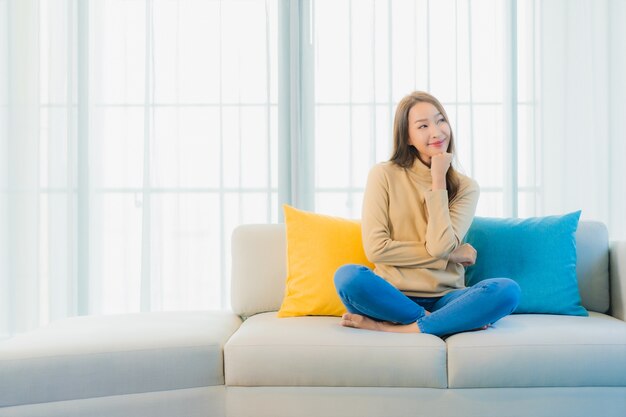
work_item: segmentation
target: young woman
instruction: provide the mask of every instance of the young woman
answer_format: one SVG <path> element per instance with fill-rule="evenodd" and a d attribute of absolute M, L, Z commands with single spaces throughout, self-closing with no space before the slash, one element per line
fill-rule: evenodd
<path fill-rule="evenodd" d="M 348 311 L 341 319 L 342 326 L 393 332 L 427 333 L 442 336 L 469 330 L 482 329 L 514 311 L 519 301 L 520 287 L 508 278 L 487 279 L 469 288 L 464 287 L 464 267 L 474 264 L 477 254 L 473 246 L 461 243 L 474 217 L 479 194 L 478 184 L 472 179 L 455 171 L 452 165 L 454 153 L 454 139 L 447 114 L 438 100 L 430 94 L 417 91 L 403 98 L 396 110 L 393 130 L 394 150 L 390 161 L 378 164 L 370 171 L 365 192 L 362 213 L 362 236 L 366 255 L 375 266 L 374 270 L 358 265 L 344 265 L 337 270 L 334 280 L 337 290 Z"/>

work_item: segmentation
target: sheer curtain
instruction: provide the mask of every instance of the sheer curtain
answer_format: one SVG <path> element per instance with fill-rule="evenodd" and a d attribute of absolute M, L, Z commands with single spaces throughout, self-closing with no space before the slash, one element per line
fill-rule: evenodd
<path fill-rule="evenodd" d="M 230 233 L 237 224 L 277 222 L 277 46 L 276 1 L 136 0 L 0 0 L 0 335 L 14 334 L 65 316 L 163 310 L 223 309 L 229 307 Z"/>
<path fill-rule="evenodd" d="M 625 94 L 626 29 L 621 23 L 626 16 L 625 2 L 618 0 L 483 0 L 339 1 L 311 0 L 312 46 L 316 66 L 303 70 L 311 72 L 314 86 L 309 98 L 314 111 L 314 172 L 315 208 L 319 211 L 351 217 L 360 217 L 362 193 L 369 166 L 389 157 L 392 118 L 396 103 L 408 92 L 418 89 L 432 92 L 447 107 L 456 136 L 460 170 L 478 180 L 482 190 L 477 213 L 483 216 L 538 216 L 582 209 L 582 218 L 602 221 L 609 227 L 611 239 L 626 238 L 626 187 L 620 179 L 626 177 Z"/>
<path fill-rule="evenodd" d="M 623 23 L 626 18 L 626 2 L 618 0 L 592 1 L 580 1 L 553 0 L 540 3 L 540 19 L 539 23 L 541 44 L 539 75 L 542 84 L 538 89 L 540 96 L 537 108 L 539 119 L 537 130 L 541 160 L 537 164 L 540 171 L 541 203 L 538 208 L 540 213 L 548 214 L 581 209 L 583 218 L 598 220 L 607 224 L 611 239 L 626 239 L 626 162 L 626 77 L 626 28 Z"/>
<path fill-rule="evenodd" d="M 449 113 L 456 136 L 460 170 L 478 180 L 482 190 L 477 214 L 484 216 L 538 216 L 582 209 L 582 218 L 606 223 L 612 240 L 626 238 L 626 187 L 620 178 L 626 177 L 625 94 L 626 29 L 621 23 L 626 16 L 625 2 L 618 0 L 485 0 L 337 1 L 311 0 L 309 10 L 313 28 L 310 54 L 314 55 L 314 67 L 306 68 L 314 85 L 306 99 L 310 102 L 315 152 L 311 154 L 313 170 L 314 207 L 317 211 L 358 218 L 367 170 L 372 164 L 389 158 L 392 112 L 402 96 L 415 89 L 430 91 L 442 101 Z"/>
<path fill-rule="evenodd" d="M 237 224 L 281 221 L 280 204 L 287 201 L 305 209 L 347 217 L 359 217 L 363 186 L 370 166 L 389 157 L 392 115 L 398 99 L 413 89 L 428 90 L 441 99 L 451 115 L 459 152 L 459 167 L 482 185 L 479 216 L 537 216 L 583 209 L 583 217 L 607 223 L 611 239 L 626 239 L 626 189 L 624 185 L 626 148 L 626 27 L 626 6 L 622 0 L 301 0 L 0 0 L 0 338 L 67 316 L 144 311 L 229 308 L 230 233 Z"/>
<path fill-rule="evenodd" d="M 442 102 L 452 120 L 459 159 L 456 168 L 477 179 L 482 188 L 479 213 L 492 216 L 513 215 L 511 197 L 514 191 L 506 184 L 517 184 L 506 161 L 511 159 L 513 154 L 507 147 L 511 140 L 511 124 L 509 114 L 532 98 L 522 97 L 518 101 L 510 97 L 513 81 L 510 76 L 512 37 L 532 37 L 532 26 L 522 25 L 518 35 L 509 22 L 516 2 L 497 0 L 417 0 L 413 1 L 373 0 L 366 1 L 344 0 L 336 1 L 312 0 L 311 12 L 315 66 L 311 69 L 314 87 L 310 98 L 314 112 L 315 171 L 314 175 L 315 207 L 319 211 L 353 217 L 360 216 L 363 189 L 369 168 L 375 163 L 388 159 L 390 155 L 392 122 L 396 105 L 405 95 L 415 90 L 429 91 Z M 520 9 L 525 12 L 533 6 L 533 2 L 520 2 Z M 533 78 L 532 72 L 524 74 L 525 79 Z"/>

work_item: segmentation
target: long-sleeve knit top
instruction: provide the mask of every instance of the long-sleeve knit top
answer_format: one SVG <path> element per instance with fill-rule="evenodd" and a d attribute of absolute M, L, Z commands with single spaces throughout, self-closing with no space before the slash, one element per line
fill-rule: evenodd
<path fill-rule="evenodd" d="M 417 158 L 410 169 L 402 168 L 391 162 L 378 163 L 370 170 L 365 191 L 362 212 L 362 236 L 366 256 L 376 267 L 375 272 L 408 296 L 431 297 L 441 296 L 452 290 L 464 287 L 464 269 L 462 265 L 448 261 L 449 254 L 460 245 L 473 219 L 479 195 L 479 185 L 472 179 L 459 173 L 460 187 L 453 201 L 448 201 L 447 190 L 432 190 L 431 169 Z"/>

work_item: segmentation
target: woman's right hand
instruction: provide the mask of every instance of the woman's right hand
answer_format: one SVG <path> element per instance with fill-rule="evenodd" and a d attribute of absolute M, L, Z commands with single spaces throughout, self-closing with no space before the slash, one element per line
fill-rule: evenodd
<path fill-rule="evenodd" d="M 474 247 L 467 243 L 466 243 L 456 248 L 449 256 L 449 261 L 461 264 L 465 267 L 475 264 L 477 253 Z"/>
<path fill-rule="evenodd" d="M 445 152 L 440 154 L 434 155 L 431 158 L 431 173 L 433 184 L 433 190 L 438 189 L 446 189 L 446 174 L 450 167 L 452 160 L 453 154 Z"/>

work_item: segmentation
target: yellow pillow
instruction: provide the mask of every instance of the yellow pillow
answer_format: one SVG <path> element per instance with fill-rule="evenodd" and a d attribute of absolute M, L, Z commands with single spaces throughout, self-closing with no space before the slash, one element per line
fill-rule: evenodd
<path fill-rule="evenodd" d="M 284 204 L 287 244 L 287 279 L 285 296 L 277 317 L 288 317 L 309 315 L 340 316 L 347 311 L 336 292 L 333 279 L 336 271 L 340 266 L 350 263 L 374 267 L 366 258 L 362 243 L 360 221 L 350 220 L 302 211 Z"/>

